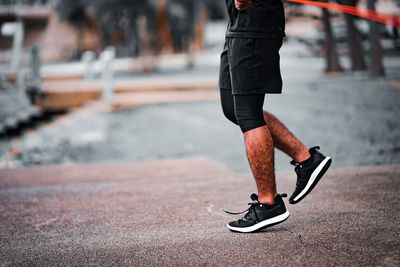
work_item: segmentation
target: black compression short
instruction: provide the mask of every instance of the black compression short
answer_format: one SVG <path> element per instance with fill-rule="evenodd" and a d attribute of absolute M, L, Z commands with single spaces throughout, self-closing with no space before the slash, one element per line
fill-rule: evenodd
<path fill-rule="evenodd" d="M 240 126 L 243 133 L 262 126 L 266 125 L 263 115 L 263 106 L 265 94 L 259 94 L 233 95 L 231 89 L 226 89 L 220 88 L 221 103 L 224 115 L 232 122 Z"/>

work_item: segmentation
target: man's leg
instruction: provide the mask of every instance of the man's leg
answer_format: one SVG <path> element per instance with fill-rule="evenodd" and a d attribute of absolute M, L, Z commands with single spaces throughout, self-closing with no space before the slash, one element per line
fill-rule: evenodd
<path fill-rule="evenodd" d="M 270 132 L 273 140 L 274 146 L 288 155 L 297 162 L 302 162 L 310 157 L 309 149 L 301 142 L 285 127 L 283 123 L 279 121 L 276 117 L 269 113 L 264 110 L 263 115 Z"/>
<path fill-rule="evenodd" d="M 268 126 L 269 131 L 273 141 L 273 145 L 285 153 L 297 162 L 301 162 L 309 158 L 310 154 L 307 147 L 298 140 L 276 117 L 269 113 L 263 110 L 263 116 L 265 121 Z M 221 104 L 225 117 L 229 119 L 232 123 L 238 124 L 234 111 L 234 102 L 232 93 L 231 89 L 220 88 L 220 94 Z"/>
<path fill-rule="evenodd" d="M 271 205 L 274 203 L 274 199 L 277 194 L 274 169 L 274 144 L 268 126 L 262 126 L 252 130 L 246 131 L 244 135 L 247 157 L 257 185 L 259 202 Z"/>
<path fill-rule="evenodd" d="M 270 130 L 275 146 L 293 158 L 292 164 L 296 165 L 295 170 L 297 174 L 297 178 L 296 187 L 289 200 L 289 203 L 294 204 L 299 202 L 312 191 L 318 182 L 328 169 L 332 161 L 330 157 L 327 157 L 317 151 L 320 147 L 315 147 L 308 149 L 274 116 L 264 110 L 263 114 L 266 122 Z"/>
<path fill-rule="evenodd" d="M 257 94 L 253 95 L 233 95 L 234 100 L 235 114 L 237 121 L 244 135 L 245 144 L 247 157 L 257 185 L 258 193 L 258 200 L 262 203 L 269 204 L 273 204 L 277 194 L 274 169 L 274 143 L 271 134 L 263 116 L 263 112 L 264 94 Z"/>
<path fill-rule="evenodd" d="M 272 137 L 263 116 L 263 110 L 264 94 L 256 95 L 234 95 L 234 112 L 236 120 L 231 119 L 233 122 L 237 122 L 243 132 L 246 149 L 246 153 L 257 185 L 258 197 L 255 193 L 251 195 L 252 202 L 250 207 L 244 217 L 238 220 L 228 223 L 227 227 L 232 231 L 245 232 L 252 232 L 284 221 L 290 216 L 281 197 L 286 196 L 277 194 L 274 170 L 274 146 Z M 230 112 L 224 112 L 229 119 Z"/>

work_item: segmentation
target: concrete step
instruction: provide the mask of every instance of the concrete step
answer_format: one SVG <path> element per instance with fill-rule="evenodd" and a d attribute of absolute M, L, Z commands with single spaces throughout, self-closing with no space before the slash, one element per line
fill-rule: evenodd
<path fill-rule="evenodd" d="M 0 96 L 0 136 L 11 136 L 19 134 L 24 128 L 31 127 L 36 121 L 42 117 L 43 113 L 41 109 L 36 106 L 32 106 L 29 102 L 27 97 L 21 95 L 17 92 L 2 92 Z"/>
<path fill-rule="evenodd" d="M 114 93 L 113 104 L 117 109 L 122 108 L 135 107 L 144 104 L 148 104 L 176 102 L 202 100 L 216 99 L 216 94 L 214 90 L 217 86 L 217 82 L 213 80 L 207 80 L 201 79 L 195 80 L 156 78 L 148 78 L 132 81 L 116 81 L 114 84 Z M 91 82 L 83 80 L 55 80 L 51 81 L 43 81 L 43 91 L 35 96 L 35 103 L 44 110 L 49 111 L 61 111 L 81 106 L 87 102 L 99 99 L 102 94 L 102 83 L 98 82 Z"/>
<path fill-rule="evenodd" d="M 74 74 L 70 74 L 66 73 L 68 74 L 57 74 L 45 75 L 42 77 L 44 82 L 51 81 L 60 81 L 77 80 L 81 80 L 84 78 L 83 74 L 78 74 L 72 73 Z M 15 84 L 16 80 L 16 76 L 15 73 L 5 73 L 5 77 L 10 83 Z"/>
<path fill-rule="evenodd" d="M 8 91 L 8 92 L 0 90 L 0 123 L 4 122 L 7 118 L 11 117 L 15 117 L 17 113 L 23 112 L 29 110 L 32 106 L 29 102 L 28 98 L 24 95 L 20 94 L 17 90 L 13 91 Z"/>
<path fill-rule="evenodd" d="M 84 81 L 85 80 L 62 80 L 60 81 L 48 81 L 43 82 L 43 90 L 39 94 L 35 96 L 35 103 L 43 109 L 47 111 L 61 111 L 70 109 L 76 107 L 78 107 L 89 101 L 97 100 L 101 97 L 102 93 L 102 87 L 101 83 Z"/>
<path fill-rule="evenodd" d="M 203 91 L 208 90 L 213 90 L 218 87 L 218 82 L 214 79 L 179 79 L 157 78 L 147 78 L 143 79 L 128 81 L 116 81 L 114 84 L 114 93 L 139 93 L 143 92 L 184 91 L 194 91 L 199 90 Z"/>
<path fill-rule="evenodd" d="M 83 74 L 67 74 L 63 75 L 59 74 L 60 75 L 49 75 L 43 76 L 43 80 L 44 82 L 48 82 L 55 81 L 55 82 L 60 81 L 68 81 L 83 80 L 84 78 Z"/>
<path fill-rule="evenodd" d="M 42 112 L 38 107 L 32 107 L 32 109 L 26 110 L 18 113 L 8 118 L 0 124 L 0 137 L 7 136 L 13 136 L 18 135 L 26 129 L 29 128 L 34 127 L 38 121 L 46 120 L 46 114 Z"/>
<path fill-rule="evenodd" d="M 197 90 L 195 91 L 188 91 L 160 92 L 138 93 L 124 93 L 114 94 L 111 102 L 112 108 L 116 110 L 120 109 L 129 108 L 134 108 L 142 105 L 153 104 L 169 103 L 184 102 L 203 101 L 208 100 L 215 100 L 219 98 L 219 94 L 217 91 L 203 90 Z"/>

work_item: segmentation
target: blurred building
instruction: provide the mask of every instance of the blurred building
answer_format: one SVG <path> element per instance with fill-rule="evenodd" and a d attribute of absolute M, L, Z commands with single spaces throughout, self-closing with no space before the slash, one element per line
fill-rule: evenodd
<path fill-rule="evenodd" d="M 24 51 L 27 51 L 31 45 L 40 45 L 42 49 L 42 60 L 49 61 L 70 59 L 79 42 L 82 46 L 82 49 L 96 50 L 100 48 L 100 31 L 96 29 L 96 24 L 93 18 L 93 23 L 88 26 L 84 25 L 82 29 L 78 30 L 70 23 L 66 21 L 60 22 L 57 14 L 50 0 L 0 0 L 0 26 L 2 30 L 0 40 L 0 61 L 10 61 L 10 51 L 12 44 L 12 36 L 8 35 L 4 30 L 7 26 L 7 24 L 18 21 L 22 22 L 24 27 L 24 39 L 23 43 Z"/>
<path fill-rule="evenodd" d="M 211 0 L 190 3 L 182 0 L 146 0 L 135 2 L 97 0 L 92 2 L 83 0 L 67 1 L 41 0 L 0 0 L 0 61 L 10 61 L 13 42 L 13 36 L 7 29 L 12 28 L 12 23 L 21 22 L 23 26 L 23 49 L 25 53 L 33 45 L 40 45 L 42 53 L 42 60 L 47 61 L 67 60 L 72 58 L 78 59 L 83 51 L 88 50 L 99 52 L 106 46 L 111 45 L 115 46 L 118 54 L 125 56 L 137 56 L 140 51 L 148 54 L 145 49 L 155 50 L 149 54 L 177 51 L 184 51 L 188 49 L 188 42 L 192 43 L 192 48 L 196 50 L 203 46 L 204 24 L 207 17 L 214 19 L 220 19 L 225 17 L 225 9 L 222 3 L 217 4 Z M 144 18 L 148 23 L 142 23 Z"/>

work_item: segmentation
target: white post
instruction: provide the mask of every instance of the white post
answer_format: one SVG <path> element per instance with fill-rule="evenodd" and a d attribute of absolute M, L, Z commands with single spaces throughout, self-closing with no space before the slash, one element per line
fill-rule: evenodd
<path fill-rule="evenodd" d="M 95 52 L 91 51 L 87 51 L 83 53 L 82 57 L 82 61 L 85 65 L 85 69 L 84 78 L 86 80 L 93 80 L 94 78 L 94 62 L 96 58 Z"/>
<path fill-rule="evenodd" d="M 18 22 L 14 22 L 12 27 L 13 41 L 11 53 L 10 71 L 15 74 L 16 80 L 15 86 L 18 90 L 21 95 L 23 95 L 24 86 L 23 75 L 23 71 L 21 67 L 21 63 L 23 50 L 24 32 L 24 29 L 23 22 L 21 21 L 16 21 Z"/>
<path fill-rule="evenodd" d="M 100 60 L 102 68 L 103 93 L 102 98 L 103 96 L 103 100 L 108 101 L 106 102 L 110 101 L 113 93 L 113 61 L 115 57 L 115 48 L 113 47 L 107 47 L 100 55 Z"/>
<path fill-rule="evenodd" d="M 11 63 L 10 67 L 12 71 L 17 71 L 19 68 L 22 54 L 24 35 L 24 31 L 23 22 L 19 21 L 15 23 L 14 29 L 14 33 L 12 49 Z"/>
<path fill-rule="evenodd" d="M 42 63 L 41 60 L 41 51 L 39 46 L 35 45 L 30 47 L 29 54 L 29 67 L 28 86 L 28 90 L 32 90 L 36 92 L 40 91 L 42 88 L 42 80 L 40 72 Z"/>

